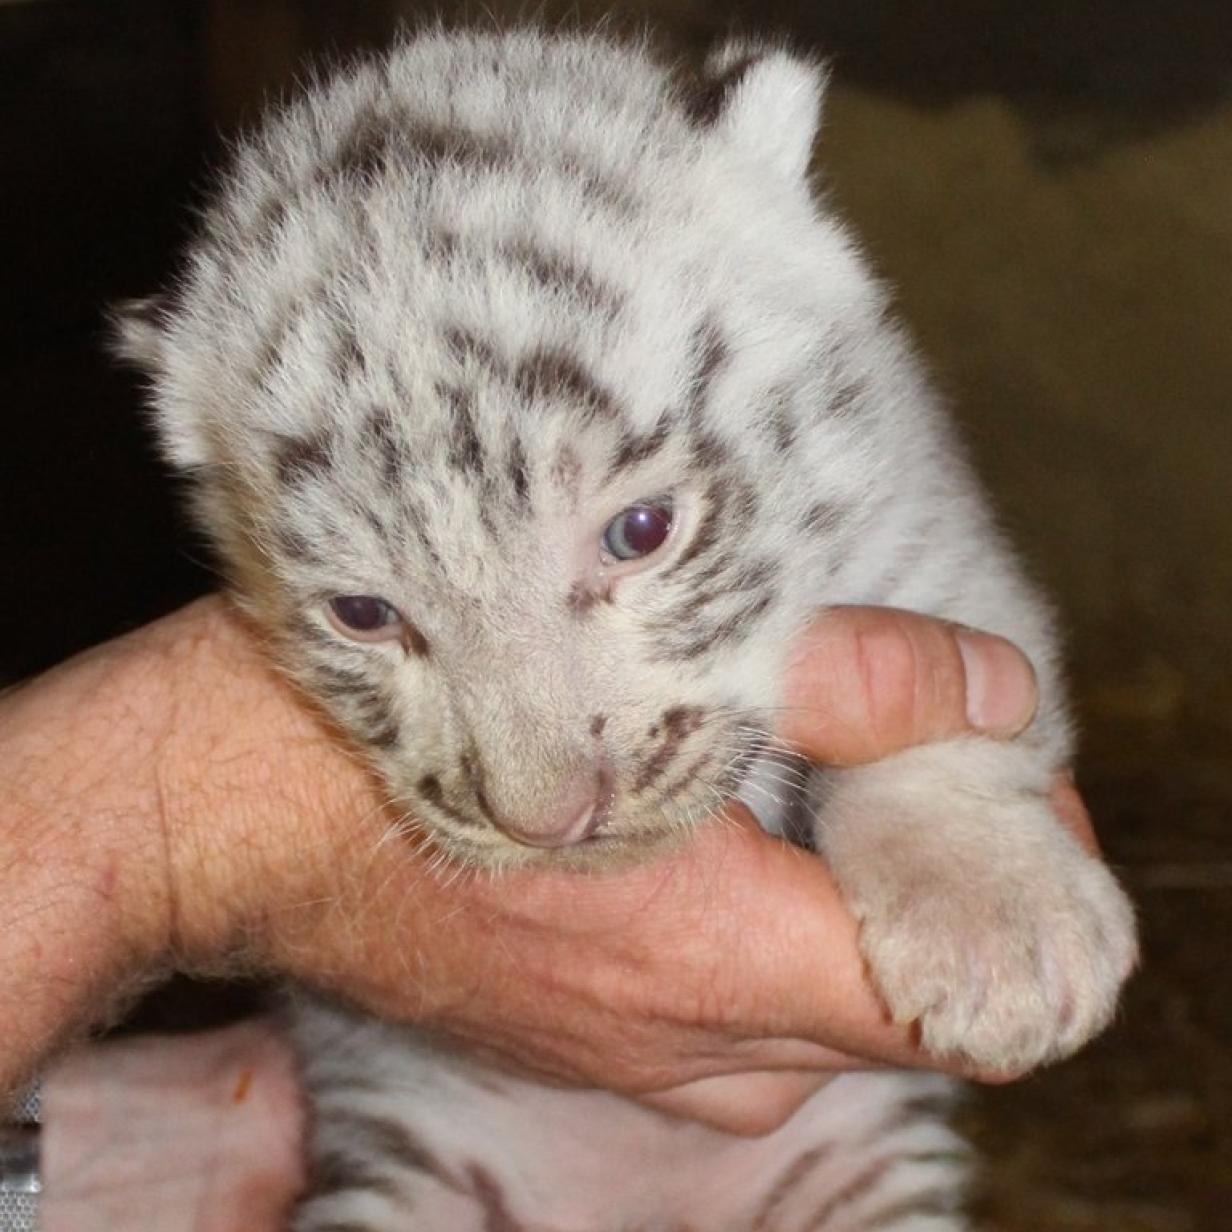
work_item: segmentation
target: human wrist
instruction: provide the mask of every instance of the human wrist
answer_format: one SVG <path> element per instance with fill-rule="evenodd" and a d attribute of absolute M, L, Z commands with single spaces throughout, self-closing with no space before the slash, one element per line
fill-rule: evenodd
<path fill-rule="evenodd" d="M 307 951 L 331 933 L 327 922 L 343 889 L 349 848 L 380 839 L 381 797 L 372 775 L 342 747 L 338 735 L 275 668 L 244 618 L 226 599 L 214 596 L 191 605 L 161 623 L 159 631 L 175 684 L 169 729 L 158 760 L 161 818 L 166 838 L 169 892 L 168 950 L 177 968 L 195 974 L 233 974 L 256 971 L 293 973 Z"/>

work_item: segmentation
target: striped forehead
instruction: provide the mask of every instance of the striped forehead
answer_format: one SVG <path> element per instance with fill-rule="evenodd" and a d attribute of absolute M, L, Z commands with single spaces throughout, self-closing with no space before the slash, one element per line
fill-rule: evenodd
<path fill-rule="evenodd" d="M 650 417 L 633 414 L 622 386 L 597 373 L 581 353 L 569 346 L 536 345 L 509 353 L 488 336 L 452 324 L 437 338 L 438 364 L 422 366 L 413 388 L 387 369 L 374 380 L 371 359 L 354 339 L 342 346 L 331 402 L 344 404 L 346 413 L 313 415 L 300 430 L 267 432 L 269 468 L 278 486 L 292 495 L 304 487 L 348 484 L 374 501 L 405 495 L 441 499 L 448 486 L 462 480 L 476 486 L 484 503 L 506 494 L 515 506 L 530 506 L 535 491 L 552 489 L 572 502 L 621 481 L 626 474 L 665 463 L 680 467 L 688 444 L 695 462 L 708 460 L 705 405 L 714 381 L 728 357 L 713 326 L 695 330 L 667 397 L 655 402 Z"/>
<path fill-rule="evenodd" d="M 352 414 L 325 419 L 309 432 L 275 434 L 268 456 L 282 546 L 297 561 L 329 568 L 350 560 L 360 574 L 369 563 L 385 560 L 393 573 L 443 574 L 466 588 L 496 565 L 483 562 L 484 544 L 499 544 L 501 568 L 512 559 L 571 539 L 566 526 L 580 534 L 627 503 L 674 489 L 687 479 L 706 478 L 731 465 L 730 450 L 708 426 L 707 403 L 730 358 L 716 324 L 706 320 L 691 332 L 674 396 L 643 424 L 630 414 L 619 387 L 610 386 L 569 348 L 540 346 L 509 359 L 485 336 L 451 325 L 439 337 L 440 366 L 425 395 L 432 409 L 424 414 L 413 392 L 395 387 L 391 400 L 371 398 L 356 412 L 371 364 L 360 345 L 347 355 L 356 372 L 338 378 L 350 386 Z M 565 516 L 564 523 L 544 522 L 555 514 Z"/>
<path fill-rule="evenodd" d="M 637 252 L 632 238 L 619 245 L 608 236 L 563 239 L 540 219 L 495 234 L 428 226 L 386 251 L 370 242 L 325 262 L 323 276 L 265 310 L 252 330 L 255 392 L 248 405 L 254 427 L 300 438 L 348 426 L 358 435 L 379 412 L 410 453 L 430 456 L 448 434 L 457 437 L 462 454 L 474 452 L 468 438 L 499 437 L 518 426 L 529 438 L 565 419 L 574 431 L 622 438 L 656 430 L 669 409 L 683 406 L 696 379 L 701 309 L 688 301 L 699 297 L 669 251 Z M 670 247 L 665 231 L 656 238 Z"/>

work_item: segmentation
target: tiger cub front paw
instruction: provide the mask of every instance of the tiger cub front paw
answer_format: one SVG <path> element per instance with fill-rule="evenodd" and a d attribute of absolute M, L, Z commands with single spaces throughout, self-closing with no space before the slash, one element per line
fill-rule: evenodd
<path fill-rule="evenodd" d="M 1086 852 L 1058 820 L 1047 799 L 1048 777 L 1024 749 L 973 739 L 916 749 L 879 764 L 838 774 L 820 823 L 820 840 L 860 923 L 860 944 L 872 976 L 895 1022 L 917 1024 L 925 1050 L 988 1071 L 1016 1073 L 1071 1053 L 1107 1025 L 1114 1012 L 1119 989 L 1137 960 L 1136 930 L 1131 903 L 1105 865 Z"/>

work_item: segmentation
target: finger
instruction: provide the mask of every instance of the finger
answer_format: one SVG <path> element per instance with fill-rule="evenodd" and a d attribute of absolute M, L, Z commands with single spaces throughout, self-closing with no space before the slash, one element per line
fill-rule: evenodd
<path fill-rule="evenodd" d="M 859 927 L 825 862 L 757 831 L 751 819 L 739 818 L 726 832 L 725 841 L 746 844 L 736 860 L 710 861 L 712 894 L 740 925 L 722 940 L 727 954 L 719 987 L 731 1010 L 731 1027 L 758 1022 L 761 1030 L 750 1030 L 740 1045 L 728 1048 L 720 1072 L 776 1071 L 782 1068 L 827 1071 L 888 1067 L 946 1072 L 985 1081 L 1008 1081 L 1018 1075 L 981 1073 L 958 1058 L 927 1054 L 919 1044 L 917 1023 L 893 1021 L 871 978 L 858 945 Z M 729 890 L 718 878 L 738 861 L 740 867 Z"/>
<path fill-rule="evenodd" d="M 1035 675 L 1026 657 L 1007 640 L 913 613 L 887 608 L 834 608 L 821 615 L 803 636 L 790 671 L 782 735 L 810 758 L 831 765 L 853 765 L 872 761 L 919 743 L 947 738 L 974 730 L 997 736 L 1012 735 L 1031 722 L 1037 703 Z"/>
<path fill-rule="evenodd" d="M 674 901 L 695 897 L 707 905 L 708 927 L 683 929 L 675 939 L 674 964 L 682 979 L 707 990 L 722 1010 L 729 1033 L 743 1038 L 727 1052 L 729 1067 L 750 1070 L 835 1068 L 872 1063 L 935 1068 L 939 1063 L 921 1053 L 909 1024 L 894 1024 L 871 982 L 858 947 L 858 926 L 825 862 L 762 833 L 743 810 L 731 810 L 731 824 L 700 833 L 689 854 L 706 880 L 704 898 L 678 880 Z"/>
<path fill-rule="evenodd" d="M 729 1134 L 744 1136 L 761 1136 L 776 1130 L 794 1115 L 815 1093 L 829 1082 L 833 1075 L 811 1071 L 801 1072 L 782 1071 L 742 1073 L 702 1079 L 641 1098 L 640 1102 L 666 1114 L 696 1121 Z"/>

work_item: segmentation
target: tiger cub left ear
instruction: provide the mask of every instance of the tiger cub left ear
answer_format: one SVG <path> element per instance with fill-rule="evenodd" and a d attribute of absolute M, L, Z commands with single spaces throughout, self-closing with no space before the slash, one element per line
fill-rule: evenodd
<path fill-rule="evenodd" d="M 145 298 L 124 300 L 112 305 L 108 314 L 111 346 L 115 353 L 135 366 L 146 375 L 153 377 L 160 374 L 164 366 L 166 316 L 164 299 L 160 296 L 150 296 Z"/>
<path fill-rule="evenodd" d="M 806 177 L 820 121 L 822 101 L 829 75 L 827 68 L 777 47 L 737 40 L 723 46 L 707 58 L 699 87 L 690 102 L 690 115 L 696 123 L 722 133 L 751 156 L 766 163 L 790 181 L 801 182 Z"/>

